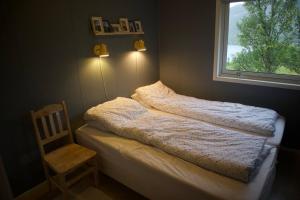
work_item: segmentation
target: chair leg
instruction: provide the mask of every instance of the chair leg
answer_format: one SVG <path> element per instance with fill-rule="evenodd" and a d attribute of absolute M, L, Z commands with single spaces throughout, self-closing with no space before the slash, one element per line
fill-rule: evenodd
<path fill-rule="evenodd" d="M 49 170 L 47 165 L 43 160 L 43 166 L 46 178 L 47 178 L 49 192 L 53 191 L 52 190 L 52 183 L 51 183 Z"/>
<path fill-rule="evenodd" d="M 98 177 L 99 179 L 98 174 L 98 163 L 96 157 L 94 159 L 94 183 L 96 188 L 98 188 L 99 184 L 99 180 Z"/>
<path fill-rule="evenodd" d="M 68 192 L 68 188 L 66 183 L 65 176 L 64 174 L 60 174 L 59 176 L 59 180 L 61 188 L 62 188 L 63 198 L 64 200 L 68 200 L 69 198 Z"/>

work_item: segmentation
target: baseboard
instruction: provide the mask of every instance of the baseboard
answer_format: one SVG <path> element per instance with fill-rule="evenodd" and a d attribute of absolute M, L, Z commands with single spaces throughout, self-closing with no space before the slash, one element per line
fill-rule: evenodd
<path fill-rule="evenodd" d="M 51 192 L 50 194 L 49 191 L 49 187 L 48 182 L 46 179 L 45 181 L 39 184 L 25 192 L 15 198 L 15 200 L 38 200 L 42 198 L 40 197 L 45 197 L 45 196 L 48 192 L 50 195 L 54 195 L 61 191 L 52 183 Z M 57 179 L 57 175 L 51 178 Z"/>
<path fill-rule="evenodd" d="M 15 198 L 15 200 L 35 200 L 39 199 L 43 196 L 48 192 L 49 192 L 49 188 L 48 183 L 49 182 L 45 181 L 39 184 L 27 191 Z"/>

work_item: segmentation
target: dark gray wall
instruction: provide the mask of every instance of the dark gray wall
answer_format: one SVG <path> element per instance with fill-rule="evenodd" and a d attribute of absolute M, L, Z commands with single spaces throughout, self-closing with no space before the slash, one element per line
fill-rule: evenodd
<path fill-rule="evenodd" d="M 1 40 L 0 60 L 1 66 L 1 97 L 2 103 L 0 149 L 12 188 L 15 196 L 25 191 L 44 180 L 44 176 L 29 114 L 30 109 L 37 109 L 43 105 L 66 100 L 71 118 L 73 130 L 82 124 L 82 114 L 90 107 L 106 100 L 104 93 L 103 83 L 100 75 L 98 58 L 94 57 L 91 50 L 97 42 L 103 42 L 108 45 L 111 57 L 102 60 L 104 76 L 109 99 L 119 96 L 129 96 L 136 87 L 156 81 L 159 77 L 158 60 L 158 28 L 157 24 L 158 16 L 158 4 L 156 0 L 83 0 L 79 1 L 67 0 L 29 0 L 25 1 L 9 0 L 0 0 Z M 91 33 L 89 21 L 91 16 L 101 16 L 106 17 L 110 20 L 116 22 L 119 17 L 125 16 L 131 19 L 141 18 L 145 32 L 145 36 L 115 36 L 111 37 L 95 36 Z M 133 52 L 133 41 L 140 38 L 145 40 L 148 51 L 141 54 Z"/>
<path fill-rule="evenodd" d="M 3 200 L 11 200 L 13 199 L 10 187 L 8 180 L 3 164 L 1 156 L 0 157 L 0 199 Z"/>
<path fill-rule="evenodd" d="M 300 90 L 295 90 L 281 89 L 275 88 L 213 81 L 213 61 L 214 39 L 215 1 L 209 0 L 200 1 L 194 0 L 178 1 L 180 0 L 164 0 L 160 2 L 160 16 L 159 20 L 160 24 L 159 50 L 160 64 L 160 79 L 166 84 L 180 93 L 206 99 L 224 101 L 237 102 L 250 105 L 267 107 L 276 110 L 282 115 L 286 117 L 286 129 L 283 141 L 283 145 L 288 147 L 300 149 L 299 118 L 298 114 L 300 111 Z"/>

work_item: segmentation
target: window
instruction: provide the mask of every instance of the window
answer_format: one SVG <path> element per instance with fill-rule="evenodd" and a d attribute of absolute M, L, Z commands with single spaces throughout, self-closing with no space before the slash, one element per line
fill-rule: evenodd
<path fill-rule="evenodd" d="M 300 0 L 258 0 L 254 1 L 216 0 L 216 7 L 215 45 L 214 60 L 214 80 L 250 84 L 270 86 L 296 89 L 300 89 Z"/>

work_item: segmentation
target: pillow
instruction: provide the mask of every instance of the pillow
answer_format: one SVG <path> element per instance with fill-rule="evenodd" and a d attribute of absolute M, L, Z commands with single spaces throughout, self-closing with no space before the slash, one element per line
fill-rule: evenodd
<path fill-rule="evenodd" d="M 116 99 L 109 101 L 103 103 L 91 108 L 86 112 L 85 116 L 85 120 L 94 120 L 99 116 L 103 114 L 112 114 L 124 117 L 125 118 L 132 119 L 145 112 L 147 112 L 147 109 L 142 106 L 137 102 L 136 101 L 129 98 L 119 97 L 116 98 Z"/>
<path fill-rule="evenodd" d="M 135 90 L 139 97 L 142 98 L 146 96 L 154 96 L 159 97 L 171 95 L 176 94 L 173 90 L 164 85 L 161 81 L 157 81 L 156 83 L 146 86 L 140 87 Z"/>
<path fill-rule="evenodd" d="M 138 102 L 143 106 L 149 109 L 153 108 L 150 106 L 152 105 L 149 105 L 142 100 L 138 95 L 137 93 L 133 93 L 135 94 L 131 95 L 131 98 Z"/>

